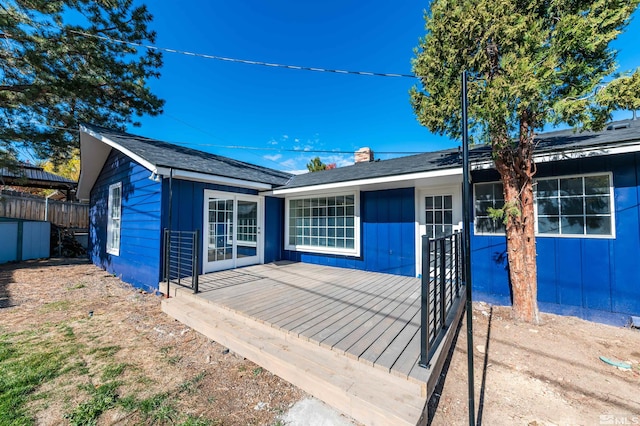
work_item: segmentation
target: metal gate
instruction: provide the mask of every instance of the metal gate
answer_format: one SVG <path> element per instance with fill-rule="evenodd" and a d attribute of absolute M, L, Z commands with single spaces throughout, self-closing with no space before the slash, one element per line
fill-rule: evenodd
<path fill-rule="evenodd" d="M 165 229 L 164 234 L 164 248 L 163 253 L 164 277 L 163 281 L 167 282 L 167 294 L 169 294 L 170 285 L 173 284 L 183 287 L 191 288 L 194 293 L 198 293 L 198 271 L 199 259 L 198 238 L 199 236 L 198 231 L 177 231 Z"/>

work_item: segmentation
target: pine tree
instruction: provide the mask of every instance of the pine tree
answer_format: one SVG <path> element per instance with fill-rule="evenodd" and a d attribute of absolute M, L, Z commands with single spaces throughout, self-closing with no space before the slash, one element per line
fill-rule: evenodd
<path fill-rule="evenodd" d="M 77 130 L 80 121 L 122 129 L 129 123 L 137 124 L 132 117 L 145 114 L 156 115 L 160 113 L 164 102 L 152 93 L 146 83 L 149 79 L 158 77 L 163 58 L 158 51 L 140 48 L 125 43 L 154 43 L 155 33 L 147 27 L 153 18 L 144 5 L 134 6 L 132 0 L 9 0 L 0 5 L 0 161 L 14 159 L 19 149 L 27 149 L 40 159 L 50 159 L 57 164 L 69 158 L 78 144 Z"/>
<path fill-rule="evenodd" d="M 494 213 L 502 218 L 506 227 L 507 251 L 515 317 L 530 322 L 538 322 L 536 260 L 532 179 L 536 171 L 533 159 L 536 132 L 548 124 L 566 123 L 586 129 L 600 130 L 610 118 L 614 108 L 640 108 L 640 76 L 638 71 L 613 78 L 616 67 L 616 52 L 608 46 L 626 26 L 640 0 L 613 1 L 609 0 L 434 0 L 425 16 L 427 32 L 415 51 L 412 70 L 420 79 L 420 85 L 410 91 L 411 104 L 419 122 L 434 132 L 459 138 L 461 129 L 461 71 L 468 70 L 470 77 L 468 94 L 470 130 L 475 139 L 491 144 L 494 163 L 503 183 L 505 206 Z"/>
<path fill-rule="evenodd" d="M 322 162 L 320 158 L 316 156 L 316 157 L 311 160 L 306 166 L 309 172 L 315 172 L 325 170 L 327 169 L 327 165 Z"/>

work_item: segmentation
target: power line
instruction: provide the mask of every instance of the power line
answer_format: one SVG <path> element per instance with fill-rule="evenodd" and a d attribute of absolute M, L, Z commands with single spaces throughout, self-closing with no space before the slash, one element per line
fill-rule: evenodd
<path fill-rule="evenodd" d="M 122 40 L 100 35 L 69 29 L 68 32 L 87 37 L 95 38 L 136 47 L 143 48 L 177 54 L 221 61 L 278 68 L 307 71 L 357 75 L 382 77 L 403 78 L 410 78 L 414 79 L 418 77 L 412 74 L 392 73 L 382 73 L 378 72 L 332 69 L 275 63 L 227 57 L 193 52 L 150 45 Z"/>

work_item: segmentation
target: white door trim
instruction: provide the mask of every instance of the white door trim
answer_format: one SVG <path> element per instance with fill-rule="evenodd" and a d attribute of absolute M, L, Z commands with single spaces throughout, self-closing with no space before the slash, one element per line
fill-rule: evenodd
<path fill-rule="evenodd" d="M 202 271 L 205 273 L 255 264 L 260 264 L 264 262 L 264 197 L 260 196 L 220 191 L 205 189 L 203 195 L 203 217 Z M 220 261 L 209 262 L 208 257 L 209 225 L 209 198 L 218 198 L 222 199 L 233 200 L 232 254 L 232 258 Z M 238 201 L 249 201 L 257 203 L 257 231 L 256 256 L 252 256 L 238 259 L 237 252 L 237 229 Z"/>

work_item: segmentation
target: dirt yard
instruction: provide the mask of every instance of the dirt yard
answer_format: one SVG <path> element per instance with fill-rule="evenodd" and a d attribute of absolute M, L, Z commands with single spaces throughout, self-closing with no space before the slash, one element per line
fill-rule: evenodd
<path fill-rule="evenodd" d="M 278 416 L 306 395 L 302 391 L 164 315 L 160 309 L 160 297 L 139 292 L 96 267 L 83 262 L 62 259 L 0 266 L 0 425 L 12 422 L 1 420 L 21 415 L 43 425 L 83 424 L 116 425 L 141 424 L 210 425 L 279 425 Z M 536 327 L 514 322 L 507 308 L 476 304 L 474 311 L 474 351 L 477 417 L 486 425 L 567 425 L 640 424 L 640 331 L 599 325 L 567 317 L 543 315 L 544 324 Z M 432 401 L 433 425 L 468 425 L 466 335 L 463 323 L 444 384 Z M 13 379 L 25 374 L 29 365 L 38 380 L 26 398 L 2 399 Z M 632 363 L 632 370 L 622 370 L 600 361 L 599 356 Z"/>
<path fill-rule="evenodd" d="M 91 424 L 93 416 L 102 425 L 153 424 L 207 425 L 278 425 L 277 417 L 304 396 L 303 392 L 252 363 L 229 352 L 219 345 L 168 317 L 160 309 L 160 297 L 140 292 L 85 261 L 51 260 L 0 266 L 0 344 L 6 344 L 20 363 L 27 364 L 33 352 L 49 351 L 48 359 L 55 353 L 64 353 L 60 369 L 49 375 L 28 400 L 25 413 L 41 425 Z M 0 403 L 0 424 L 6 424 L 8 408 Z M 0 373 L 3 361 L 7 362 L 0 349 Z"/>
<path fill-rule="evenodd" d="M 476 418 L 482 424 L 495 426 L 506 425 L 585 425 L 640 424 L 640 330 L 614 327 L 593 323 L 570 317 L 542 314 L 543 325 L 537 326 L 514 322 L 509 308 L 476 303 L 474 307 L 474 369 Z M 462 324 L 443 389 L 436 389 L 435 400 L 439 399 L 432 425 L 468 424 L 467 355 L 466 322 Z M 631 364 L 631 369 L 621 370 L 600 360 L 600 356 Z"/>

